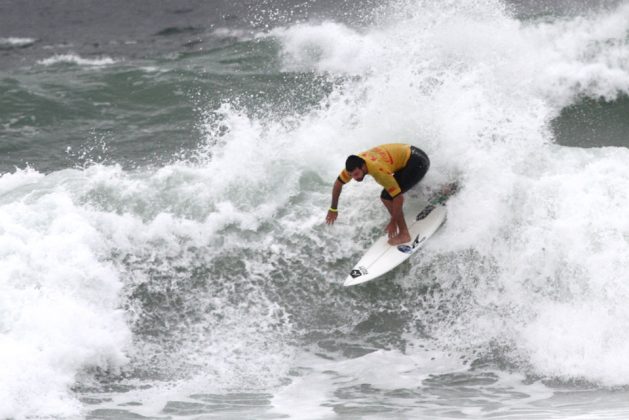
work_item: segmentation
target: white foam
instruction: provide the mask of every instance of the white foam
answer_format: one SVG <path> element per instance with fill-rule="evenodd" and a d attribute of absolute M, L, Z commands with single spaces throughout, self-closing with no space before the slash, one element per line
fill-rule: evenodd
<path fill-rule="evenodd" d="M 629 226 L 623 213 L 627 206 L 629 154 L 626 149 L 578 150 L 554 146 L 547 124 L 561 109 L 584 95 L 610 99 L 629 92 L 629 47 L 625 36 L 629 27 L 629 5 L 619 5 L 615 10 L 546 22 L 517 22 L 495 1 L 479 1 L 438 6 L 428 1 L 419 9 L 414 1 L 399 7 L 389 23 L 360 33 L 338 24 L 297 25 L 274 32 L 283 47 L 286 70 L 326 72 L 340 76 L 357 75 L 327 101 L 325 108 L 292 134 L 297 143 L 316 143 L 329 161 L 343 162 L 342 156 L 381 143 L 399 140 L 413 142 L 429 152 L 433 167 L 423 184 L 432 185 L 456 176 L 464 187 L 451 202 L 448 225 L 426 250 L 427 258 L 443 253 L 456 256 L 433 268 L 444 288 L 441 298 L 451 306 L 450 316 L 422 313 L 434 336 L 438 336 L 452 348 L 465 348 L 500 343 L 515 350 L 509 356 L 538 373 L 567 379 L 577 377 L 610 385 L 629 383 L 629 376 L 621 365 L 627 326 L 623 303 L 626 298 L 622 268 L 627 266 Z M 367 208 L 366 201 L 354 200 L 355 213 L 341 199 L 342 216 L 352 219 Z M 309 156 L 309 164 L 319 169 L 329 180 L 340 170 Z M 567 354 L 574 350 L 579 351 L 580 362 Z M 343 194 L 353 194 L 359 188 L 346 187 Z M 460 300 L 460 293 L 469 294 L 470 300 Z M 360 194 L 375 194 L 369 187 Z M 551 317 L 554 309 L 563 316 Z"/>
<path fill-rule="evenodd" d="M 39 61 L 38 63 L 45 66 L 50 66 L 60 64 L 73 64 L 81 66 L 91 66 L 95 67 L 111 65 L 117 63 L 117 61 L 109 57 L 102 57 L 91 59 L 83 58 L 78 55 L 74 54 L 57 54 L 53 56 Z"/>
<path fill-rule="evenodd" d="M 9 189 L 7 183 L 21 190 L 21 196 L 29 199 L 19 199 L 0 205 L 0 286 L 1 340 L 0 351 L 0 375 L 4 379 L 0 383 L 0 416 L 20 418 L 30 416 L 73 415 L 78 413 L 80 406 L 69 392 L 77 373 L 88 367 L 117 368 L 127 361 L 123 351 L 130 337 L 122 312 L 118 310 L 118 293 L 121 286 L 117 274 L 105 258 L 107 250 L 103 248 L 102 238 L 90 224 L 88 216 L 69 196 L 58 188 L 38 196 L 29 195 L 43 179 L 31 170 L 0 177 L 0 183 Z"/>
<path fill-rule="evenodd" d="M 33 44 L 38 41 L 34 38 L 14 37 L 7 37 L 5 38 L 0 38 L 0 47 L 5 45 L 7 46 L 19 48 L 25 47 Z"/>
<path fill-rule="evenodd" d="M 241 29 L 229 28 L 222 27 L 214 29 L 212 33 L 214 36 L 222 38 L 236 38 L 242 41 L 252 39 L 254 36 L 252 32 L 247 30 Z"/>
<path fill-rule="evenodd" d="M 273 412 L 299 419 L 316 419 L 334 415 L 333 404 L 337 399 L 335 393 L 338 388 L 348 388 L 365 384 L 376 388 L 388 390 L 401 389 L 417 389 L 425 379 L 432 375 L 462 371 L 463 365 L 453 356 L 444 358 L 442 354 L 428 351 L 412 352 L 405 354 L 395 351 L 378 350 L 356 358 L 339 361 L 326 360 L 307 354 L 300 354 L 299 361 L 304 370 L 303 376 L 294 378 L 292 383 L 276 394 L 273 399 Z"/>
<path fill-rule="evenodd" d="M 629 313 L 617 304 L 610 304 L 606 301 L 587 300 L 579 302 L 574 301 L 567 303 L 545 302 L 535 306 L 536 319 L 526 326 L 523 334 L 525 350 L 539 373 L 553 377 L 570 378 L 586 378 L 590 381 L 601 383 L 607 386 L 626 385 L 629 371 L 624 362 L 629 347 L 625 331 L 629 325 Z"/>
<path fill-rule="evenodd" d="M 442 351 L 416 348 L 408 348 L 405 352 L 378 350 L 359 357 L 343 360 L 326 360 L 307 354 L 299 354 L 300 372 L 289 385 L 275 394 L 272 400 L 273 414 L 282 415 L 297 419 L 311 419 L 331 417 L 339 414 L 338 408 L 354 410 L 368 417 L 371 407 L 380 406 L 391 409 L 390 416 L 403 412 L 407 417 L 418 418 L 430 417 L 441 418 L 451 418 L 453 411 L 460 411 L 471 417 L 489 413 L 496 414 L 501 413 L 508 419 L 511 413 L 523 410 L 535 413 L 535 406 L 553 395 L 553 391 L 540 383 L 526 384 L 524 375 L 494 371 L 482 371 L 490 380 L 485 384 L 475 381 L 475 375 L 483 376 L 480 370 L 470 370 L 462 361 L 466 356 L 453 352 L 446 354 Z M 462 388 L 479 392 L 470 398 Z M 448 384 L 456 378 L 460 378 L 463 384 Z M 441 387 L 448 389 L 449 396 L 445 396 Z M 467 377 L 471 380 L 469 384 L 464 383 Z M 417 394 L 414 399 L 409 394 Z"/>
<path fill-rule="evenodd" d="M 362 34 L 343 25 L 329 21 L 315 25 L 301 24 L 273 30 L 269 34 L 281 41 L 284 65 L 286 71 L 307 71 L 313 69 L 318 71 L 347 74 L 360 74 L 367 70 L 375 63 L 374 56 L 379 56 L 378 45 L 373 38 L 377 38 L 377 32 Z"/>
<path fill-rule="evenodd" d="M 494 83 L 540 89 L 545 95 L 545 99 L 563 106 L 577 95 L 584 95 L 614 99 L 618 93 L 629 90 L 626 29 L 629 24 L 629 5 L 621 5 L 616 10 L 599 12 L 590 16 L 559 19 L 549 23 L 537 22 L 521 23 L 507 16 L 500 2 L 487 0 L 474 4 L 467 2 L 437 10 L 434 4 L 421 9 L 425 14 L 418 13 L 413 2 L 397 2 L 390 8 L 398 9 L 391 21 L 361 33 L 338 23 L 326 22 L 314 25 L 303 24 L 277 29 L 269 33 L 281 42 L 286 70 L 304 71 L 309 70 L 346 74 L 365 74 L 369 72 L 416 68 L 431 64 L 445 64 L 447 60 L 462 66 L 467 61 L 477 64 L 484 62 L 493 69 Z"/>

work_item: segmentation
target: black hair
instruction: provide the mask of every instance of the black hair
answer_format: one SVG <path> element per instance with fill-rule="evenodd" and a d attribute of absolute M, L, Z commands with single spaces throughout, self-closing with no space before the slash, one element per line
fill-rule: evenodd
<path fill-rule="evenodd" d="M 347 172 L 351 172 L 357 168 L 362 168 L 363 164 L 365 164 L 365 160 L 358 156 L 354 155 L 350 155 L 347 159 L 345 165 Z"/>

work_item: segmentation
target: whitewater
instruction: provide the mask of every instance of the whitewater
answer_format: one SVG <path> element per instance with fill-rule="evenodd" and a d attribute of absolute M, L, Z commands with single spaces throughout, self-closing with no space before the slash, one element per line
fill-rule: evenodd
<path fill-rule="evenodd" d="M 5 161 L 0 179 L 0 418 L 313 418 L 626 418 L 629 412 L 629 277 L 629 150 L 601 132 L 594 142 L 579 147 L 562 144 L 554 124 L 571 109 L 593 101 L 612 108 L 624 106 L 629 90 L 629 3 L 623 2 L 570 15 L 518 18 L 509 4 L 496 0 L 452 1 L 406 0 L 379 5 L 361 25 L 330 18 L 294 22 L 248 31 L 213 30 L 222 44 L 206 53 L 183 53 L 152 59 L 55 51 L 36 59 L 24 75 L 4 72 L 1 86 L 13 113 L 0 121 L 0 139 L 10 145 L 20 135 L 44 132 L 61 117 L 28 118 L 20 88 L 41 77 L 41 107 L 51 107 L 45 87 L 63 85 L 84 95 L 62 103 L 91 134 L 74 142 L 71 125 L 46 150 L 63 150 L 46 171 L 25 158 L 12 168 Z M 389 142 L 409 142 L 427 151 L 432 167 L 416 191 L 425 195 L 448 182 L 458 181 L 460 191 L 448 201 L 448 221 L 411 261 L 380 280 L 352 288 L 341 287 L 347 272 L 385 227 L 387 219 L 376 182 L 348 185 L 342 193 L 337 224 L 330 228 L 324 222 L 333 183 L 347 155 Z M 102 119 L 113 115 L 117 96 L 138 85 L 145 96 L 127 99 L 128 112 L 114 119 L 125 131 L 124 143 Z M 177 136 L 186 132 L 199 140 L 187 149 Z M 27 39 L 37 45 L 39 38 L 0 33 L 0 39 Z M 150 146 L 161 135 L 172 143 L 160 149 Z M 154 125 L 133 125 L 140 114 Z M 184 114 L 194 122 L 188 126 L 177 119 Z M 188 97 L 195 112 L 182 111 Z M 204 82 L 214 97 L 197 87 Z M 232 93 L 247 85 L 247 95 Z M 86 103 L 99 103 L 93 112 Z"/>

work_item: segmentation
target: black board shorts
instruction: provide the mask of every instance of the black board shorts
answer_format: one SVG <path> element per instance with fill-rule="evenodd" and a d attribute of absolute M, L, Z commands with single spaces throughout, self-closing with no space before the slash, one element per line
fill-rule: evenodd
<path fill-rule="evenodd" d="M 402 193 L 404 193 L 417 184 L 426 174 L 430 166 L 430 161 L 425 152 L 415 146 L 411 146 L 411 154 L 405 167 L 394 173 L 394 177 L 398 183 Z M 384 200 L 391 200 L 393 199 L 387 191 L 383 190 L 380 197 Z"/>

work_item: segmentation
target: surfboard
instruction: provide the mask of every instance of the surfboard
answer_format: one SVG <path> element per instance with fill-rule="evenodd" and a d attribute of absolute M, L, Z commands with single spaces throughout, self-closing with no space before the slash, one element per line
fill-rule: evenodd
<path fill-rule="evenodd" d="M 447 213 L 446 204 L 447 199 L 456 192 L 456 184 L 451 184 L 435 197 L 429 200 L 428 204 L 417 213 L 406 218 L 407 225 L 412 239 L 406 243 L 398 245 L 388 245 L 388 235 L 383 235 L 372 245 L 353 268 L 344 282 L 344 286 L 352 286 L 374 280 L 389 272 L 401 264 L 421 248 L 428 238 L 432 236 L 446 220 Z"/>

